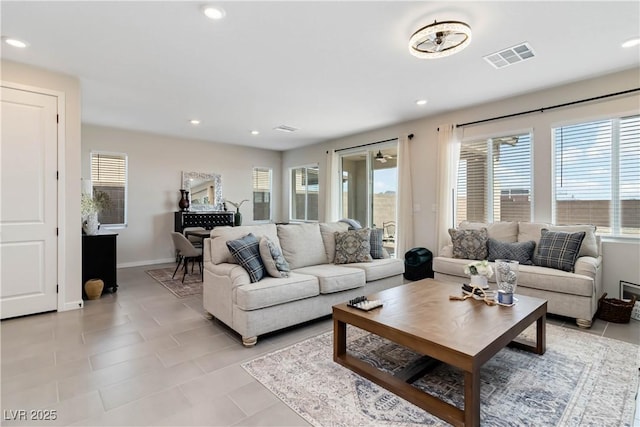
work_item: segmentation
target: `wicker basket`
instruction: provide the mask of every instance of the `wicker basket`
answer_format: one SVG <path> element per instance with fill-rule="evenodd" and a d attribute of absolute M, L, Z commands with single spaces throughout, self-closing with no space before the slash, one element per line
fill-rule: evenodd
<path fill-rule="evenodd" d="M 636 301 L 636 295 L 632 296 L 631 301 L 625 301 L 620 299 L 610 298 L 605 298 L 607 294 L 605 293 L 599 300 L 597 317 L 603 320 L 616 323 L 629 323 L 632 311 Z"/>

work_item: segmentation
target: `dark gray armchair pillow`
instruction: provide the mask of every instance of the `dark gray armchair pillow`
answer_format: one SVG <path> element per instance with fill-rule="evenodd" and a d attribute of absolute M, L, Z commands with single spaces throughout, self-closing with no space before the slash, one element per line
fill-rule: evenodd
<path fill-rule="evenodd" d="M 489 237 L 488 242 L 488 261 L 494 261 L 497 259 L 505 259 L 517 261 L 523 265 L 532 265 L 533 263 L 532 259 L 533 257 L 536 244 L 535 241 L 517 242 L 513 243 L 503 242 Z"/>

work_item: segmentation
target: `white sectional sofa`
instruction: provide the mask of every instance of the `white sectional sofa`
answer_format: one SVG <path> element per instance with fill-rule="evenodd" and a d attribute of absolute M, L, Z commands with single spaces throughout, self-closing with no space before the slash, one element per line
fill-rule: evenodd
<path fill-rule="evenodd" d="M 585 232 L 585 237 L 582 243 L 572 271 L 568 271 L 536 265 L 520 265 L 516 293 L 541 298 L 548 301 L 548 312 L 576 319 L 576 324 L 583 328 L 589 328 L 598 308 L 598 300 L 603 295 L 600 243 L 595 233 L 595 227 L 590 225 L 559 226 L 543 223 L 515 222 L 477 223 L 463 222 L 458 228 L 462 230 L 479 230 L 486 227 L 488 237 L 509 244 L 534 241 L 537 252 L 543 229 L 565 233 Z M 454 257 L 452 244 L 441 249 L 439 256 L 434 258 L 433 265 L 435 279 L 458 283 L 469 283 L 469 278 L 464 272 L 464 268 L 471 260 Z M 495 281 L 495 275 L 489 281 Z"/>
<path fill-rule="evenodd" d="M 347 231 L 348 225 L 341 222 L 334 223 L 270 224 L 214 228 L 204 243 L 203 304 L 206 311 L 239 333 L 245 346 L 255 345 L 260 335 L 331 314 L 332 306 L 356 297 L 371 294 L 403 283 L 404 261 L 392 258 L 375 259 L 370 262 L 361 262 L 337 265 L 333 263 L 335 254 L 335 233 Z M 289 277 L 265 277 L 253 284 L 246 269 L 237 263 L 227 246 L 227 241 L 239 239 L 250 233 L 259 240 L 264 236 L 279 246 L 291 269 Z"/>

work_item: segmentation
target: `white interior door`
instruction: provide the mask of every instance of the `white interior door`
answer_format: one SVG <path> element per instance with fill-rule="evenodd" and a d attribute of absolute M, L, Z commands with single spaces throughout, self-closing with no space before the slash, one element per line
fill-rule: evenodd
<path fill-rule="evenodd" d="M 57 309 L 57 98 L 49 95 L 11 88 L 1 87 L 1 99 L 0 196 L 0 299 L 1 319 Z"/>

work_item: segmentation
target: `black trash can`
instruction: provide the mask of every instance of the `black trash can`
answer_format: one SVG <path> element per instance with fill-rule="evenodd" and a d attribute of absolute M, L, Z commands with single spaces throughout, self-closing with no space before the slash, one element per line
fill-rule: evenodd
<path fill-rule="evenodd" d="M 431 251 L 422 247 L 418 247 L 410 250 L 405 253 L 405 270 L 404 275 L 405 279 L 414 281 L 434 277 L 433 266 L 433 255 Z"/>

